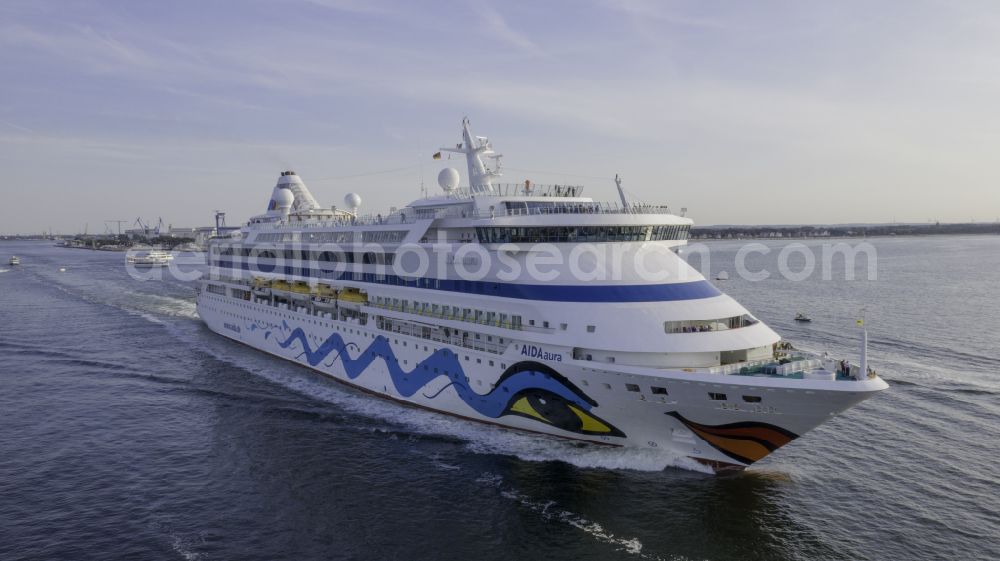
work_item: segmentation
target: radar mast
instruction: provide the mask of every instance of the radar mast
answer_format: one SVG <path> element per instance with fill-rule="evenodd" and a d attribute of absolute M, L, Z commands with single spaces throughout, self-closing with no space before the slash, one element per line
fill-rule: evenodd
<path fill-rule="evenodd" d="M 469 120 L 466 116 L 463 120 L 463 142 L 454 148 L 443 147 L 440 151 L 465 154 L 468 166 L 470 192 L 474 194 L 493 193 L 492 178 L 502 176 L 501 163 L 502 155 L 494 153 L 492 145 L 487 137 L 479 136 L 472 136 Z M 483 161 L 483 157 L 495 160 L 495 169 L 489 169 Z"/>

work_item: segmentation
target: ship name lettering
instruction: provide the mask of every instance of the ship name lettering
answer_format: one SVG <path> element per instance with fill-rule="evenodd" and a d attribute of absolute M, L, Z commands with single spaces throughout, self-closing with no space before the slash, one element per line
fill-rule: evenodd
<path fill-rule="evenodd" d="M 544 360 L 548 360 L 558 362 L 562 362 L 562 354 L 547 351 L 543 348 L 532 345 L 523 345 L 521 351 L 521 355 Z"/>

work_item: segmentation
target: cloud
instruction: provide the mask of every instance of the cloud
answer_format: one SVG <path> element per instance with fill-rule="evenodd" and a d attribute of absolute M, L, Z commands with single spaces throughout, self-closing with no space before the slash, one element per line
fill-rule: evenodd
<path fill-rule="evenodd" d="M 35 131 L 27 127 L 22 126 L 12 122 L 0 119 L 0 124 L 1 124 L 19 131 L 28 133 L 33 134 L 37 134 Z"/>
<path fill-rule="evenodd" d="M 81 9 L 35 1 L 22 11 L 6 7 L 0 29 L 0 63 L 14 79 L 0 90 L 0 157 L 17 168 L 61 170 L 68 185 L 101 166 L 129 172 L 156 170 L 169 190 L 186 174 L 209 168 L 244 177 L 292 162 L 320 177 L 399 167 L 420 151 L 414 139 L 429 140 L 428 150 L 440 144 L 438 121 L 467 115 L 504 132 L 499 144 L 530 147 L 509 154 L 511 167 L 562 169 L 596 176 L 612 165 L 628 173 L 631 190 L 659 190 L 666 169 L 691 180 L 726 185 L 736 204 L 752 208 L 751 192 L 818 193 L 820 188 L 874 190 L 883 186 L 942 183 L 960 199 L 982 200 L 980 186 L 1000 181 L 989 153 L 1000 133 L 1000 115 L 993 102 L 1000 93 L 1000 46 L 991 24 L 997 17 L 971 9 L 957 19 L 946 9 L 867 7 L 863 19 L 845 7 L 785 7 L 618 0 L 562 4 L 370 3 L 357 0 L 265 0 L 236 11 L 210 3 L 191 10 L 160 11 L 98 2 Z M 365 184 L 386 197 L 410 192 L 381 176 Z M 110 173 L 99 178 L 127 193 L 134 188 Z M 179 196 L 199 196 L 192 188 L 175 188 Z"/>
<path fill-rule="evenodd" d="M 513 29 L 502 15 L 490 5 L 485 2 L 476 2 L 474 6 L 478 16 L 488 32 L 494 37 L 508 44 L 524 51 L 536 54 L 541 54 L 541 51 L 535 43 L 524 34 Z"/>
<path fill-rule="evenodd" d="M 382 6 L 372 0 L 304 0 L 306 4 L 311 4 L 336 11 L 359 14 L 387 14 L 391 8 Z"/>
<path fill-rule="evenodd" d="M 636 23 L 649 21 L 677 26 L 707 29 L 726 29 L 732 26 L 717 18 L 702 17 L 678 13 L 669 9 L 670 3 L 657 0 L 603 0 L 602 2 L 605 6 L 628 15 Z"/>

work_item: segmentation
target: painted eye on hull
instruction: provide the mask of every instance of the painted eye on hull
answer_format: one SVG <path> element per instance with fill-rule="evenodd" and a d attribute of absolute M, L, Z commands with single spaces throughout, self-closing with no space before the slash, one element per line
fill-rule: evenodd
<path fill-rule="evenodd" d="M 531 418 L 566 431 L 580 434 L 625 437 L 624 433 L 605 421 L 587 411 L 579 405 L 572 403 L 553 393 L 539 389 L 530 389 L 518 393 L 512 397 L 504 413 Z"/>

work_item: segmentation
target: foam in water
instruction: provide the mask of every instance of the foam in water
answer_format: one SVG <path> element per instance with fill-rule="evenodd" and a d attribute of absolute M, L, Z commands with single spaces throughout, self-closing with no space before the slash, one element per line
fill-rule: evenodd
<path fill-rule="evenodd" d="M 127 292 L 127 304 L 132 305 L 143 310 L 166 316 L 195 319 L 193 318 L 197 318 L 196 306 L 195 302 L 191 300 L 167 296 L 136 292 Z"/>
<path fill-rule="evenodd" d="M 560 508 L 557 502 L 552 500 L 536 500 L 519 491 L 513 486 L 505 485 L 502 476 L 490 472 L 486 472 L 477 477 L 475 482 L 497 490 L 500 496 L 540 515 L 544 520 L 568 525 L 580 530 L 597 541 L 614 546 L 617 551 L 628 553 L 642 559 L 663 560 L 660 556 L 643 551 L 643 544 L 639 539 L 634 537 L 630 538 L 618 536 L 606 529 L 602 524 L 570 511 Z M 682 558 L 672 557 L 678 561 Z"/>
<path fill-rule="evenodd" d="M 79 277 L 70 275 L 47 278 L 55 288 L 65 293 L 92 303 L 110 306 L 142 318 L 152 323 L 163 324 L 163 319 L 172 317 L 187 319 L 197 318 L 196 305 L 193 300 L 133 290 L 134 282 L 120 282 Z"/>
<path fill-rule="evenodd" d="M 172 536 L 171 545 L 173 550 L 179 554 L 185 561 L 195 561 L 202 558 L 201 554 L 192 551 L 192 545 L 186 540 L 179 536 Z"/>

